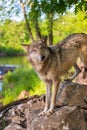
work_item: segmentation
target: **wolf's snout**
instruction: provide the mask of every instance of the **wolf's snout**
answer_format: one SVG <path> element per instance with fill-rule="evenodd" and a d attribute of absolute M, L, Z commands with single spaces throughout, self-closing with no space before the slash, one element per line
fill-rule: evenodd
<path fill-rule="evenodd" d="M 45 55 L 44 57 L 43 55 L 39 57 L 39 61 L 43 61 L 45 59 Z"/>

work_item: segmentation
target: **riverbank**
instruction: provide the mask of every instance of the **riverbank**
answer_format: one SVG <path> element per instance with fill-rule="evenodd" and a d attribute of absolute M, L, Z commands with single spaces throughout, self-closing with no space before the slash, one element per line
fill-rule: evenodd
<path fill-rule="evenodd" d="M 10 52 L 5 53 L 5 52 L 0 53 L 0 57 L 5 57 L 9 56 L 7 57 L 12 56 L 10 57 L 17 56 L 26 56 L 27 55 L 26 52 L 22 51 L 24 52 L 19 53 L 21 52 L 17 53 L 19 52 L 16 53 L 15 51 L 13 54 L 8 53 Z"/>
<path fill-rule="evenodd" d="M 0 57 L 9 56 L 22 56 L 26 55 L 26 53 L 24 49 L 21 45 L 15 45 L 17 44 L 13 45 L 6 45 L 8 46 L 4 45 L 0 45 Z"/>

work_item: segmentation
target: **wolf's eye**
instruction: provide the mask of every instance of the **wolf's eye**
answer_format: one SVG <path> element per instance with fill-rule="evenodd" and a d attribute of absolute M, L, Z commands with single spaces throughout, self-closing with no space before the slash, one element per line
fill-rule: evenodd
<path fill-rule="evenodd" d="M 36 52 L 36 49 L 34 49 L 33 52 Z"/>
<path fill-rule="evenodd" d="M 41 46 L 40 49 L 43 50 L 45 48 Z"/>

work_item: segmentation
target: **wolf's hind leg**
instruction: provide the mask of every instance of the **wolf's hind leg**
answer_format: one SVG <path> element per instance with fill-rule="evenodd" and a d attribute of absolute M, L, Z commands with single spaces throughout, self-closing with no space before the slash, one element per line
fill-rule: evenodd
<path fill-rule="evenodd" d="M 75 72 L 71 78 L 70 76 L 70 80 L 73 80 L 81 71 L 77 64 L 75 62 L 74 69 L 75 67 Z"/>
<path fill-rule="evenodd" d="M 68 79 L 66 79 L 64 80 L 72 81 L 81 71 L 77 64 L 75 63 L 74 67 L 75 69 L 75 73 L 72 75 L 73 76 Z"/>
<path fill-rule="evenodd" d="M 82 70 L 83 74 L 82 78 L 85 79 L 87 78 L 87 67 L 83 67 L 83 72 Z"/>

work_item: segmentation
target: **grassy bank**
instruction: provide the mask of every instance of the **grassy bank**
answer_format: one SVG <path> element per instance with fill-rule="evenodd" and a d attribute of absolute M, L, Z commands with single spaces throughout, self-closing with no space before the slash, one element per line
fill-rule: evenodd
<path fill-rule="evenodd" d="M 37 94 L 39 95 L 45 92 L 45 87 L 43 86 L 45 86 L 42 81 L 41 81 L 37 75 L 31 67 L 22 67 L 24 68 L 19 68 L 14 71 L 13 73 L 11 72 L 9 72 L 9 73 L 5 75 L 3 83 L 3 90 L 2 92 L 3 98 L 2 100 L 3 104 L 7 104 L 13 101 L 18 99 L 18 97 L 21 91 L 24 90 L 28 91 L 31 94 L 29 95 Z"/>

